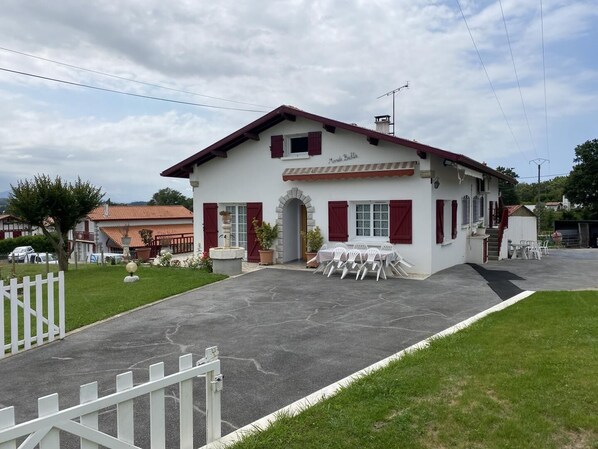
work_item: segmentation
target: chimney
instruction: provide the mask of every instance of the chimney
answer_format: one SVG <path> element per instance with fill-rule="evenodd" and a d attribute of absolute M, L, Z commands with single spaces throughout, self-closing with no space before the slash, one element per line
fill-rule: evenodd
<path fill-rule="evenodd" d="M 383 115 L 379 116 L 375 116 L 375 119 L 376 131 L 385 134 L 390 134 L 390 116 L 388 115 Z"/>
<path fill-rule="evenodd" d="M 107 201 L 104 205 L 104 217 L 108 217 L 109 215 L 109 204 Z"/>

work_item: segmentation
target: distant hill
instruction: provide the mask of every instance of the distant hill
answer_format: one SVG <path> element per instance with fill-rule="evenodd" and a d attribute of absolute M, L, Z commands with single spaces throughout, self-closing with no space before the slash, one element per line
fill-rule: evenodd
<path fill-rule="evenodd" d="M 10 191 L 2 191 L 4 192 L 0 192 L 0 199 L 7 198 L 8 198 Z"/>

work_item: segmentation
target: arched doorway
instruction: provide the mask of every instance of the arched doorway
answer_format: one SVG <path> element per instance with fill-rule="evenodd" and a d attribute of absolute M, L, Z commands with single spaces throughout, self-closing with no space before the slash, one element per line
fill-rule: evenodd
<path fill-rule="evenodd" d="M 302 191 L 297 188 L 293 188 L 287 192 L 287 194 L 279 198 L 279 203 L 277 223 L 279 226 L 280 237 L 277 248 L 277 258 L 284 263 L 301 260 L 305 260 L 305 241 L 302 234 L 313 228 L 313 210 L 310 197 L 305 195 Z"/>

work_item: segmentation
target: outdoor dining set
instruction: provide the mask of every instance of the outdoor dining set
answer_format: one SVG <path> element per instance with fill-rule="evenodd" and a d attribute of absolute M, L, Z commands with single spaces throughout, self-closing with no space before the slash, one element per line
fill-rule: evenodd
<path fill-rule="evenodd" d="M 412 268 L 413 264 L 404 259 L 394 248 L 393 244 L 383 244 L 379 247 L 369 247 L 366 243 L 356 242 L 350 246 L 343 243 L 338 243 L 333 247 L 322 246 L 315 257 L 308 262 L 318 262 L 319 264 L 314 274 L 320 272 L 329 277 L 336 272 L 341 272 L 341 279 L 345 278 L 349 273 L 355 273 L 355 279 L 364 279 L 368 273 L 375 273 L 377 282 L 380 277 L 387 280 L 387 274 L 393 274 L 404 278 L 409 276 L 404 267 Z"/>
<path fill-rule="evenodd" d="M 548 255 L 548 240 L 540 242 L 531 240 L 521 240 L 519 244 L 510 243 L 510 249 L 511 259 L 527 259 L 525 260 L 534 259 L 541 260 L 543 255 Z"/>

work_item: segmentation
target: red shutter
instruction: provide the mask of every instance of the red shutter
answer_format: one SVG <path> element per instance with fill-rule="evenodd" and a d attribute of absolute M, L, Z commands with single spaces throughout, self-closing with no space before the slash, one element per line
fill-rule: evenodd
<path fill-rule="evenodd" d="M 271 158 L 279 158 L 283 157 L 283 145 L 284 139 L 282 135 L 274 135 L 276 136 L 271 136 L 271 145 L 270 149 L 271 153 Z"/>
<path fill-rule="evenodd" d="M 345 201 L 329 201 L 328 206 L 328 235 L 328 240 L 333 241 L 346 242 L 348 239 L 348 203 Z"/>
<path fill-rule="evenodd" d="M 412 200 L 392 200 L 389 202 L 390 214 L 390 228 L 389 239 L 390 243 L 412 244 Z"/>
<path fill-rule="evenodd" d="M 210 248 L 218 246 L 218 207 L 217 203 L 203 203 L 203 220 L 204 244 L 203 251 L 209 251 Z"/>
<path fill-rule="evenodd" d="M 452 235 L 452 239 L 456 239 L 457 237 L 457 215 L 458 205 L 456 200 L 452 200 L 452 220 L 451 227 Z"/>
<path fill-rule="evenodd" d="M 22 235 L 22 231 L 18 230 L 14 230 L 12 233 L 13 238 L 21 237 Z"/>
<path fill-rule="evenodd" d="M 5 238 L 5 231 L 0 231 L 0 240 L 4 240 Z"/>
<path fill-rule="evenodd" d="M 322 133 L 319 131 L 315 132 L 308 132 L 308 155 L 321 155 L 321 139 Z"/>
<path fill-rule="evenodd" d="M 439 244 L 443 243 L 444 239 L 444 200 L 436 200 L 436 243 Z"/>
<path fill-rule="evenodd" d="M 246 207 L 247 209 L 247 258 L 248 262 L 260 262 L 259 251 L 259 243 L 257 240 L 255 230 L 252 223 L 254 218 L 261 224 L 263 215 L 262 212 L 262 203 L 247 203 Z"/>

